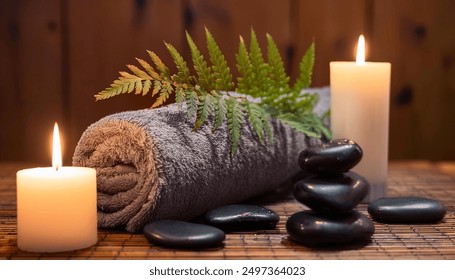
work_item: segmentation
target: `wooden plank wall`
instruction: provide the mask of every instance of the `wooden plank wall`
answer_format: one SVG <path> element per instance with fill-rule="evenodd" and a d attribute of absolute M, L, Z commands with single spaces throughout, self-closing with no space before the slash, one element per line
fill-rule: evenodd
<path fill-rule="evenodd" d="M 63 111 L 62 96 L 62 62 L 60 0 L 48 0 L 44 6 L 42 1 L 1 1 L 0 3 L 0 124 L 0 159 L 15 160 L 36 160 L 41 159 L 50 160 L 50 135 L 54 121 L 60 119 Z"/>
<path fill-rule="evenodd" d="M 261 42 L 265 41 L 265 33 L 270 33 L 275 39 L 284 58 L 287 68 L 295 78 L 299 60 L 313 39 L 316 43 L 316 61 L 313 86 L 329 85 L 329 62 L 336 60 L 353 60 L 357 37 L 361 33 L 366 34 L 369 60 L 392 62 L 392 78 L 390 136 L 390 159 L 426 158 L 432 160 L 455 160 L 454 104 L 455 94 L 455 1 L 447 0 L 321 0 L 317 1 L 305 0 L 125 0 L 119 1 L 99 0 L 89 1 L 67 0 L 0 0 L 0 160 L 50 162 L 49 139 L 54 120 L 60 123 L 65 149 L 65 163 L 69 164 L 78 139 L 87 126 L 104 116 L 115 112 L 149 107 L 152 101 L 147 98 L 126 95 L 102 102 L 94 102 L 93 95 L 108 85 L 127 64 L 135 63 L 134 57 L 146 57 L 145 49 L 154 50 L 170 65 L 171 61 L 162 42 L 170 42 L 188 58 L 189 53 L 183 32 L 188 31 L 199 45 L 204 44 L 203 28 L 208 27 L 226 53 L 232 68 L 240 34 L 248 40 L 251 26 L 255 29 Z"/>

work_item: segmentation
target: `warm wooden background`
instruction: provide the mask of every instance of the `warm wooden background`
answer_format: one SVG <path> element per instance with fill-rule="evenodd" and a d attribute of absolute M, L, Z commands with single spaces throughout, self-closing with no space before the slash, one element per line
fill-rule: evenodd
<path fill-rule="evenodd" d="M 54 120 L 59 122 L 65 145 L 65 163 L 70 165 L 70 158 L 78 139 L 86 127 L 105 115 L 119 111 L 148 107 L 151 103 L 150 99 L 129 95 L 95 103 L 93 96 L 117 77 L 117 70 L 125 70 L 124 64 L 135 63 L 134 57 L 146 57 L 146 49 L 154 50 L 170 64 L 170 60 L 163 45 L 163 40 L 170 42 L 188 56 L 183 33 L 187 29 L 198 43 L 203 42 L 203 26 L 208 27 L 231 60 L 238 44 L 238 35 L 243 34 L 247 39 L 250 28 L 254 28 L 263 41 L 265 32 L 272 34 L 280 48 L 288 68 L 295 76 L 298 61 L 313 38 L 316 43 L 316 64 L 313 86 L 329 85 L 329 60 L 353 60 L 357 37 L 362 32 L 366 35 L 370 60 L 392 62 L 390 157 L 394 159 L 411 158 L 423 158 L 433 160 L 455 160 L 455 0 L 258 0 L 117 0 L 0 0 L 0 160 L 18 160 L 50 162 L 50 136 Z"/>

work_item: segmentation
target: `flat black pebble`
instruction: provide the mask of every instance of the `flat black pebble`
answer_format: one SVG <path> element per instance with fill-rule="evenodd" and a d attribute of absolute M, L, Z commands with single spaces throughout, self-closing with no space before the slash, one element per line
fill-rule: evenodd
<path fill-rule="evenodd" d="M 145 226 L 143 232 L 147 239 L 152 243 L 160 246 L 180 248 L 200 248 L 215 247 L 221 245 L 225 238 L 224 232 L 217 228 L 211 226 L 174 220 L 159 220 L 150 223 Z"/>
<path fill-rule="evenodd" d="M 348 213 L 356 207 L 369 192 L 369 184 L 367 180 L 353 171 L 336 176 L 326 177 L 317 176 L 304 179 L 299 181 L 294 184 L 294 197 L 299 201 L 318 213 L 335 216 Z"/>
<path fill-rule="evenodd" d="M 372 218 L 378 221 L 393 223 L 423 223 L 434 222 L 442 219 L 446 213 L 446 207 L 439 201 L 422 197 L 390 197 L 388 198 L 380 198 L 370 203 L 368 207 L 368 211 Z"/>
<path fill-rule="evenodd" d="M 312 146 L 307 149 L 302 151 L 299 156 L 298 162 L 301 168 L 309 173 L 326 175 L 329 174 L 337 174 L 349 171 L 352 168 L 359 163 L 363 155 L 362 149 L 354 141 L 346 139 L 339 139 Z"/>
<path fill-rule="evenodd" d="M 351 215 L 341 218 L 337 218 L 335 219 L 322 217 L 310 210 L 294 213 L 287 221 L 286 226 L 287 231 L 291 239 L 304 245 L 310 246 L 314 246 L 342 244 L 350 244 L 369 240 L 373 234 L 375 229 L 373 224 L 368 217 L 354 210 Z"/>
<path fill-rule="evenodd" d="M 204 216 L 205 223 L 219 228 L 226 231 L 242 231 L 266 229 L 274 228 L 279 220 L 279 216 L 272 210 L 262 207 L 254 205 L 229 205 L 221 207 L 209 211 Z"/>

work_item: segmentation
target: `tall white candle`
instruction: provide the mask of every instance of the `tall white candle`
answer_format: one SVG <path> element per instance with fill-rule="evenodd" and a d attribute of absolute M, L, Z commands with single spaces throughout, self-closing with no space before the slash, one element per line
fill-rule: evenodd
<path fill-rule="evenodd" d="M 364 153 L 362 160 L 353 170 L 363 176 L 369 181 L 371 186 L 369 196 L 365 199 L 367 202 L 386 195 L 388 170 L 388 147 L 389 111 L 391 64 L 387 62 L 365 62 L 364 36 L 360 35 L 356 62 L 330 62 L 331 111 L 331 127 L 334 138 L 347 138 L 359 143 Z"/>
<path fill-rule="evenodd" d="M 96 174 L 95 169 L 79 167 L 62 167 L 60 148 L 57 125 L 54 130 L 53 167 L 25 169 L 17 172 L 17 215 L 18 247 L 22 250 L 36 252 L 54 252 L 76 250 L 94 245 L 97 241 Z"/>

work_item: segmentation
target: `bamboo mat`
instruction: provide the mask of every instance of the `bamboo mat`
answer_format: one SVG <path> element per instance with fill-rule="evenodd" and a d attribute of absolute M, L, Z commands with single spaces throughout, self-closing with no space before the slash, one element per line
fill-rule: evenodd
<path fill-rule="evenodd" d="M 204 250 L 175 250 L 150 245 L 142 234 L 131 234 L 124 231 L 99 229 L 97 245 L 86 249 L 68 252 L 48 254 L 29 253 L 19 250 L 16 245 L 16 217 L 15 172 L 28 165 L 22 164 L 0 163 L 0 259 L 316 259 L 428 259 L 455 259 L 455 163 L 414 162 L 392 162 L 389 167 L 389 187 L 388 191 L 390 196 L 405 196 L 412 195 L 440 199 L 446 206 L 448 211 L 444 220 L 436 224 L 391 225 L 374 222 L 376 229 L 370 243 L 351 246 L 315 248 L 306 247 L 293 242 L 288 238 L 285 228 L 285 222 L 290 215 L 307 208 L 295 201 L 288 190 L 281 190 L 250 202 L 267 207 L 277 212 L 281 219 L 276 229 L 256 232 L 248 232 L 228 233 L 223 247 Z M 366 205 L 359 205 L 358 210 L 366 214 Z"/>

